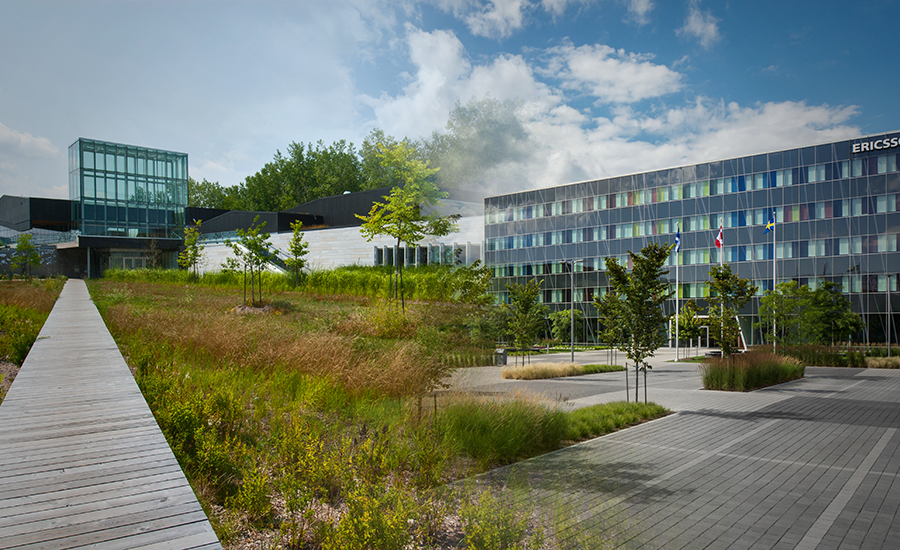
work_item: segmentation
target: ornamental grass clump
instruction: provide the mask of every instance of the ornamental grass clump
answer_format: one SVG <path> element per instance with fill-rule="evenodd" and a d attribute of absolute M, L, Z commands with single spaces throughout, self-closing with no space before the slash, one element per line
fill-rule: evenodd
<path fill-rule="evenodd" d="M 700 368 L 704 389 L 713 390 L 736 391 L 749 391 L 798 379 L 803 377 L 805 369 L 804 365 L 800 360 L 793 357 L 760 352 L 740 353 L 727 358 L 712 358 L 705 361 Z"/>
<path fill-rule="evenodd" d="M 559 363 L 544 362 L 519 365 L 506 366 L 501 369 L 501 374 L 504 379 L 532 380 L 583 375 L 610 372 L 623 371 L 624 367 L 616 365 L 602 365 L 598 364 L 588 365 L 581 365 L 567 362 Z"/>

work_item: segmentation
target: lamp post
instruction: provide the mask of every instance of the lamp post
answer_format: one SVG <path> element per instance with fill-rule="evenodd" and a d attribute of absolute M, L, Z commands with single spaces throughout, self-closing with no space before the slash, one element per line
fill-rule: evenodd
<path fill-rule="evenodd" d="M 887 293 L 887 318 L 886 329 L 887 351 L 887 356 L 890 357 L 891 355 L 891 285 L 891 275 L 887 273 L 886 277 L 887 283 L 886 287 Z"/>
<path fill-rule="evenodd" d="M 571 353 L 571 362 L 574 363 L 574 320 L 575 292 L 575 282 L 574 275 L 576 263 L 582 263 L 585 261 L 583 260 L 563 260 L 559 262 L 570 266 L 571 280 L 571 296 L 570 325 Z"/>

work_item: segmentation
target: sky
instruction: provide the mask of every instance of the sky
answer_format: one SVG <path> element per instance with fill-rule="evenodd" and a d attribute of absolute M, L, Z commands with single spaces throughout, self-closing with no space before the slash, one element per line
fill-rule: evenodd
<path fill-rule="evenodd" d="M 293 142 L 329 144 L 342 139 L 358 145 L 375 127 L 398 138 L 420 139 L 445 130 L 453 106 L 486 97 L 517 102 L 516 114 L 526 132 L 523 159 L 486 186 L 499 194 L 900 130 L 898 46 L 895 38 L 900 2 L 883 0 L 852 3 L 823 0 L 715 2 L 711 0 L 412 0 L 186 1 L 0 0 L 0 194 L 68 198 L 67 147 L 81 137 L 188 153 L 190 176 L 236 186 Z"/>

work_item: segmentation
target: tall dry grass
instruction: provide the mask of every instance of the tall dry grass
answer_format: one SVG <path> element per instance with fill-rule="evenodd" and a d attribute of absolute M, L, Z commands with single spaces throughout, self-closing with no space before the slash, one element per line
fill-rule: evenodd
<path fill-rule="evenodd" d="M 35 280 L 29 281 L 22 280 L 0 281 L 0 304 L 8 305 L 26 309 L 34 310 L 39 313 L 49 314 L 53 307 L 65 283 L 65 278 Z"/>
<path fill-rule="evenodd" d="M 360 338 L 370 333 L 377 334 L 379 329 L 360 330 L 355 334 L 339 322 L 317 319 L 317 315 L 356 318 L 370 315 L 350 304 L 347 312 L 330 313 L 305 307 L 274 308 L 260 314 L 238 314 L 232 307 L 235 298 L 227 293 L 176 288 L 156 289 L 146 300 L 138 301 L 126 299 L 135 293 L 126 285 L 105 283 L 113 302 L 105 308 L 105 318 L 115 336 L 140 335 L 140 339 L 168 346 L 197 361 L 214 360 L 217 364 L 238 366 L 242 369 L 268 372 L 285 369 L 311 375 L 328 377 L 354 393 L 370 391 L 387 396 L 417 395 L 429 391 L 439 384 L 447 369 L 419 342 L 401 339 L 373 342 Z M 410 329 L 404 329 L 394 336 L 406 336 Z M 333 326 L 339 327 L 337 332 L 328 331 Z M 392 318 L 378 312 L 381 317 Z"/>

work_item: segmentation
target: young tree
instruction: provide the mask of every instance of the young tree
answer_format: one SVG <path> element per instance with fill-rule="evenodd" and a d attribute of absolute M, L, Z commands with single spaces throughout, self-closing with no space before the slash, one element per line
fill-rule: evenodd
<path fill-rule="evenodd" d="M 544 324 L 547 307 L 540 303 L 540 294 L 542 282 L 532 278 L 524 286 L 516 283 L 506 285 L 509 295 L 509 302 L 503 305 L 507 315 L 507 323 L 508 331 L 516 348 L 526 350 L 531 348 Z"/>
<path fill-rule="evenodd" d="M 262 271 L 269 258 L 269 242 L 270 234 L 262 231 L 268 223 L 264 221 L 258 225 L 259 216 L 256 216 L 252 224 L 247 230 L 239 229 L 236 232 L 239 238 L 237 242 L 226 239 L 225 244 L 231 248 L 239 264 L 243 268 L 246 288 L 247 271 L 250 277 L 251 305 L 254 306 L 262 302 Z M 257 301 L 256 279 L 259 278 L 258 292 L 259 300 Z M 246 296 L 243 302 L 246 306 Z"/>
<path fill-rule="evenodd" d="M 31 274 L 31 269 L 40 266 L 41 262 L 41 258 L 36 246 L 33 243 L 33 235 L 25 233 L 21 233 L 18 238 L 17 243 L 13 257 L 10 275 L 12 278 L 12 272 L 20 268 L 22 269 L 22 275 L 30 278 Z"/>
<path fill-rule="evenodd" d="M 178 254 L 178 262 L 179 266 L 193 271 L 193 275 L 195 279 L 198 277 L 198 269 L 202 259 L 204 246 L 200 241 L 200 229 L 202 220 L 197 220 L 195 225 L 191 226 L 185 226 L 184 231 L 184 250 Z"/>
<path fill-rule="evenodd" d="M 710 286 L 709 309 L 708 313 L 710 332 L 715 337 L 724 356 L 731 356 L 738 348 L 738 339 L 740 335 L 740 326 L 736 317 L 742 307 L 747 303 L 757 290 L 750 280 L 739 277 L 733 273 L 729 264 L 725 264 L 721 266 L 714 266 L 710 271 L 710 281 L 706 284 Z"/>
<path fill-rule="evenodd" d="M 293 233 L 288 248 L 289 257 L 285 259 L 285 262 L 292 272 L 294 276 L 294 286 L 298 285 L 307 261 L 305 257 L 309 252 L 309 244 L 303 240 L 302 221 L 296 220 L 290 224 Z"/>
<path fill-rule="evenodd" d="M 811 314 L 810 308 L 812 304 L 812 293 L 807 285 L 800 285 L 794 280 L 779 283 L 773 291 L 767 291 L 760 300 L 759 313 L 759 321 L 754 325 L 763 331 L 764 338 L 769 342 L 775 342 L 783 346 L 799 344 L 812 341 L 814 330 L 809 322 L 817 323 L 815 314 Z M 773 334 L 773 321 L 775 330 Z"/>
<path fill-rule="evenodd" d="M 703 321 L 698 315 L 699 311 L 697 309 L 696 303 L 692 300 L 685 301 L 679 314 L 679 339 L 682 341 L 688 340 L 690 349 L 692 348 L 694 339 L 699 338 L 702 334 Z"/>
<path fill-rule="evenodd" d="M 624 315 L 623 308 L 623 303 L 620 296 L 614 288 L 610 288 L 603 296 L 596 296 L 593 305 L 598 311 L 599 320 L 601 327 L 600 335 L 603 342 L 610 344 L 617 349 L 621 349 L 620 344 L 630 338 L 630 334 L 625 332 L 627 328 L 620 322 Z"/>
<path fill-rule="evenodd" d="M 832 281 L 827 281 L 820 284 L 813 293 L 811 301 L 811 309 L 814 313 L 811 323 L 814 339 L 821 344 L 832 344 L 843 339 L 849 340 L 850 336 L 863 330 L 865 325 L 860 315 L 852 311 L 850 305 L 850 300 L 843 295 L 841 285 Z"/>
<path fill-rule="evenodd" d="M 375 202 L 367 216 L 356 216 L 364 222 L 361 228 L 361 234 L 369 241 L 379 235 L 388 235 L 396 239 L 397 249 L 403 244 L 413 248 L 426 236 L 444 236 L 457 230 L 459 215 L 442 216 L 432 210 L 448 195 L 442 192 L 428 179 L 438 171 L 427 167 L 427 162 L 417 160 L 413 157 L 414 152 L 404 143 L 400 143 L 390 148 L 382 146 L 379 155 L 383 166 L 395 174 L 403 183 L 403 187 L 393 187 L 389 195 L 384 197 L 386 202 Z M 405 312 L 405 303 L 402 288 L 402 267 L 405 259 L 401 258 L 395 261 L 395 288 L 394 297 L 399 297 Z"/>
<path fill-rule="evenodd" d="M 583 327 L 583 315 L 580 310 L 576 309 L 574 311 L 570 310 L 565 310 L 554 312 L 549 315 L 549 319 L 551 324 L 551 334 L 554 340 L 558 342 L 569 342 L 572 337 L 572 325 L 571 320 L 574 314 L 575 323 L 574 327 L 575 339 L 581 341 L 583 334 L 582 325 Z"/>
<path fill-rule="evenodd" d="M 636 370 L 644 371 L 646 402 L 646 372 L 652 367 L 644 361 L 647 357 L 651 357 L 657 349 L 666 343 L 665 325 L 670 317 L 663 312 L 663 303 L 673 294 L 668 289 L 668 282 L 663 278 L 669 271 L 662 268 L 674 245 L 664 245 L 652 242 L 643 248 L 639 254 L 628 251 L 634 269 L 629 274 L 624 266 L 619 264 L 614 257 L 605 258 L 610 285 L 621 298 L 619 323 L 623 326 L 622 331 L 631 336 L 623 340 L 622 345 L 627 356 L 635 365 Z"/>

